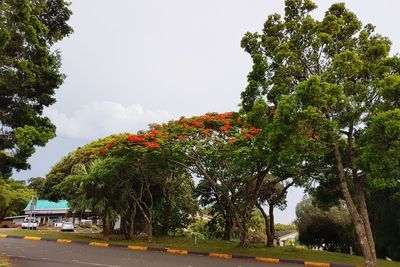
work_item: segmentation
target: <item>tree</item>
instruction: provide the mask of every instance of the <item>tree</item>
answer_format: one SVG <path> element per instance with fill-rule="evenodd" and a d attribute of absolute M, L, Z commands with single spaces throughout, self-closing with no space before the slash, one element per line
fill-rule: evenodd
<path fill-rule="evenodd" d="M 73 199 L 73 196 L 66 196 L 64 191 L 60 191 L 56 186 L 64 180 L 67 176 L 71 175 L 74 167 L 78 164 L 82 164 L 86 165 L 95 160 L 101 158 L 108 145 L 123 137 L 129 134 L 121 134 L 119 135 L 111 135 L 105 138 L 101 138 L 81 147 L 77 148 L 75 151 L 71 152 L 54 165 L 46 176 L 43 192 L 44 198 L 49 199 L 55 201 L 62 199 Z"/>
<path fill-rule="evenodd" d="M 262 187 L 259 199 L 259 201 L 256 205 L 258 209 L 261 213 L 264 219 L 266 236 L 267 236 L 267 247 L 273 247 L 274 243 L 273 243 L 275 235 L 274 207 L 279 207 L 282 211 L 286 206 L 286 201 L 287 189 L 295 183 L 292 181 L 285 184 L 281 183 L 276 184 L 275 186 L 271 188 L 268 186 Z M 266 203 L 268 206 L 268 215 L 262 206 Z"/>
<path fill-rule="evenodd" d="M 348 10 L 344 4 L 333 4 L 326 13 L 322 21 L 314 20 L 310 14 L 317 6 L 310 0 L 285 0 L 285 14 L 283 18 L 278 14 L 269 15 L 262 33 L 247 33 L 242 40 L 242 46 L 253 58 L 253 68 L 248 77 L 248 86 L 242 94 L 242 104 L 245 111 L 250 112 L 259 98 L 267 102 L 276 112 L 274 119 L 286 125 L 284 136 L 296 138 L 309 145 L 303 152 L 303 158 L 298 162 L 309 165 L 310 177 L 317 179 L 328 174 L 337 177 L 337 183 L 348 208 L 357 234 L 358 241 L 367 266 L 376 266 L 376 252 L 366 202 L 366 193 L 368 189 L 368 180 L 358 161 L 361 145 L 360 141 L 370 114 L 388 102 L 397 103 L 394 97 L 397 91 L 383 90 L 388 83 L 392 85 L 396 83 L 399 71 L 399 58 L 389 56 L 390 42 L 387 38 L 375 33 L 372 25 L 368 24 L 363 26 L 354 13 Z M 390 96 L 392 101 L 384 101 L 384 93 Z"/>
<path fill-rule="evenodd" d="M 16 181 L 12 179 L 6 181 L 0 180 L 0 224 L 3 220 L 5 216 L 13 216 L 21 214 L 32 197 L 35 193 L 34 191 L 25 187 L 24 183 L 20 181 Z"/>
<path fill-rule="evenodd" d="M 0 3 L 0 149 L 0 177 L 10 177 L 13 168 L 18 170 L 30 168 L 27 159 L 35 152 L 35 146 L 44 146 L 48 140 L 55 136 L 55 127 L 48 118 L 42 116 L 43 108 L 55 103 L 54 92 L 62 84 L 64 76 L 60 71 L 61 64 L 60 53 L 51 49 L 53 45 L 71 33 L 72 29 L 67 23 L 71 14 L 67 3 L 63 0 L 41 0 L 35 1 L 23 0 L 19 1 L 5 0 Z"/>
<path fill-rule="evenodd" d="M 39 198 L 43 198 L 44 196 L 44 192 L 45 180 L 46 182 L 45 178 L 39 177 L 32 177 L 28 179 L 28 184 L 27 188 L 34 190 L 36 192 L 36 196 Z"/>
<path fill-rule="evenodd" d="M 77 198 L 71 202 L 71 209 L 90 209 L 92 213 L 102 218 L 103 234 L 103 238 L 107 240 L 109 239 L 110 230 L 114 223 L 122 202 L 119 185 L 121 185 L 118 174 L 121 165 L 124 159 L 108 158 L 103 160 L 97 159 L 86 165 L 80 163 L 80 164 L 75 165 L 71 175 L 66 177 L 61 183 L 56 186 L 59 190 L 66 192 L 66 195 L 72 195 Z"/>
<path fill-rule="evenodd" d="M 321 248 L 330 251 L 348 253 L 351 247 L 356 251 L 358 246 L 357 247 L 353 226 L 350 219 L 349 214 L 343 202 L 338 205 L 325 210 L 319 208 L 314 205 L 312 198 L 308 198 L 299 203 L 296 208 L 296 222 L 299 232 L 299 239 L 301 243 L 311 247 Z"/>

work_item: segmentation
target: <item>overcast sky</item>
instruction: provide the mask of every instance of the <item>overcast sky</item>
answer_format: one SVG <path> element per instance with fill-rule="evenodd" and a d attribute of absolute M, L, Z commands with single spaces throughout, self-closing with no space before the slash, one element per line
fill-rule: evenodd
<path fill-rule="evenodd" d="M 240 94 L 246 86 L 246 77 L 251 67 L 250 57 L 240 48 L 240 40 L 246 31 L 260 31 L 268 14 L 283 11 L 283 0 L 148 0 L 144 1 L 132 0 L 72 0 L 73 15 L 70 22 L 74 29 L 75 33 L 57 45 L 62 52 L 63 72 L 68 76 L 56 95 L 57 103 L 49 108 L 45 112 L 57 126 L 57 136 L 43 148 L 39 148 L 30 161 L 32 167 L 30 171 L 15 173 L 15 179 L 25 179 L 35 176 L 45 176 L 51 167 L 69 152 L 97 138 L 120 132 L 135 132 L 154 122 L 164 122 L 171 119 L 214 111 L 219 112 L 236 111 L 240 102 Z M 363 22 L 376 24 L 378 32 L 391 38 L 394 52 L 400 51 L 400 37 L 398 33 L 400 1 L 396 0 L 344 1 L 359 17 Z M 295 219 L 295 206 L 303 197 L 302 189 L 292 189 L 289 193 L 287 210 L 277 213 L 277 222 L 288 223 Z M 320 19 L 328 7 L 336 1 L 322 0 L 316 2 L 320 7 L 314 15 Z"/>

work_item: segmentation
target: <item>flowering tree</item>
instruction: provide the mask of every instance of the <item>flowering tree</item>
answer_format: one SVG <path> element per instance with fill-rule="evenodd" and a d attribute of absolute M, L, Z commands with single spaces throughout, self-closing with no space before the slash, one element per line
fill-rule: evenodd
<path fill-rule="evenodd" d="M 268 175 L 271 169 L 269 154 L 270 148 L 267 141 L 268 135 L 260 128 L 249 126 L 246 118 L 237 113 L 229 112 L 220 114 L 214 113 L 171 121 L 163 125 L 152 125 L 149 131 L 129 136 L 116 142 L 111 143 L 100 151 L 105 155 L 109 154 L 132 153 L 132 158 L 135 162 L 144 155 L 155 157 L 162 155 L 166 160 L 167 168 L 181 166 L 193 176 L 200 178 L 203 186 L 207 185 L 209 189 L 207 194 L 211 194 L 225 203 L 226 213 L 230 215 L 239 229 L 240 235 L 240 244 L 244 246 L 249 244 L 247 232 L 251 212 L 257 203 L 262 188 L 268 185 L 272 187 L 281 181 Z M 149 175 L 144 175 L 141 180 L 149 179 Z"/>

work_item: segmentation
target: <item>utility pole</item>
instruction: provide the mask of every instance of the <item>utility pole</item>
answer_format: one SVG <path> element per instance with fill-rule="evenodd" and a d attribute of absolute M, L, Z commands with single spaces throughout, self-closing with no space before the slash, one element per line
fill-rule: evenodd
<path fill-rule="evenodd" d="M 32 230 L 33 226 L 32 219 L 32 213 L 34 217 L 33 217 L 35 220 L 35 214 L 33 212 L 35 208 L 37 201 L 36 197 L 32 197 L 31 201 L 30 210 L 30 214 L 28 224 L 28 229 L 31 230 Z"/>

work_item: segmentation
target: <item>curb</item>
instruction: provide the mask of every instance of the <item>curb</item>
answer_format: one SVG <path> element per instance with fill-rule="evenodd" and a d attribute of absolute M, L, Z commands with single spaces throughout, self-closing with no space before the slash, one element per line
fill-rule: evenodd
<path fill-rule="evenodd" d="M 252 260 L 260 262 L 271 263 L 285 263 L 301 265 L 309 267 L 360 267 L 362 266 L 343 264 L 334 263 L 318 262 L 308 261 L 289 259 L 283 259 L 263 257 L 249 256 L 235 254 L 231 254 L 208 252 L 202 252 L 185 250 L 181 249 L 165 248 L 150 247 L 144 246 L 130 245 L 112 244 L 104 242 L 89 242 L 74 240 L 65 239 L 47 238 L 28 236 L 9 235 L 5 234 L 0 234 L 0 238 L 10 238 L 27 240 L 34 241 L 41 241 L 56 242 L 60 244 L 69 244 L 73 243 L 78 244 L 87 245 L 95 247 L 101 247 L 105 248 L 109 247 L 124 248 L 129 250 L 138 251 L 154 251 L 163 252 L 171 254 L 182 255 L 192 255 L 205 256 L 222 259 L 241 259 Z"/>

